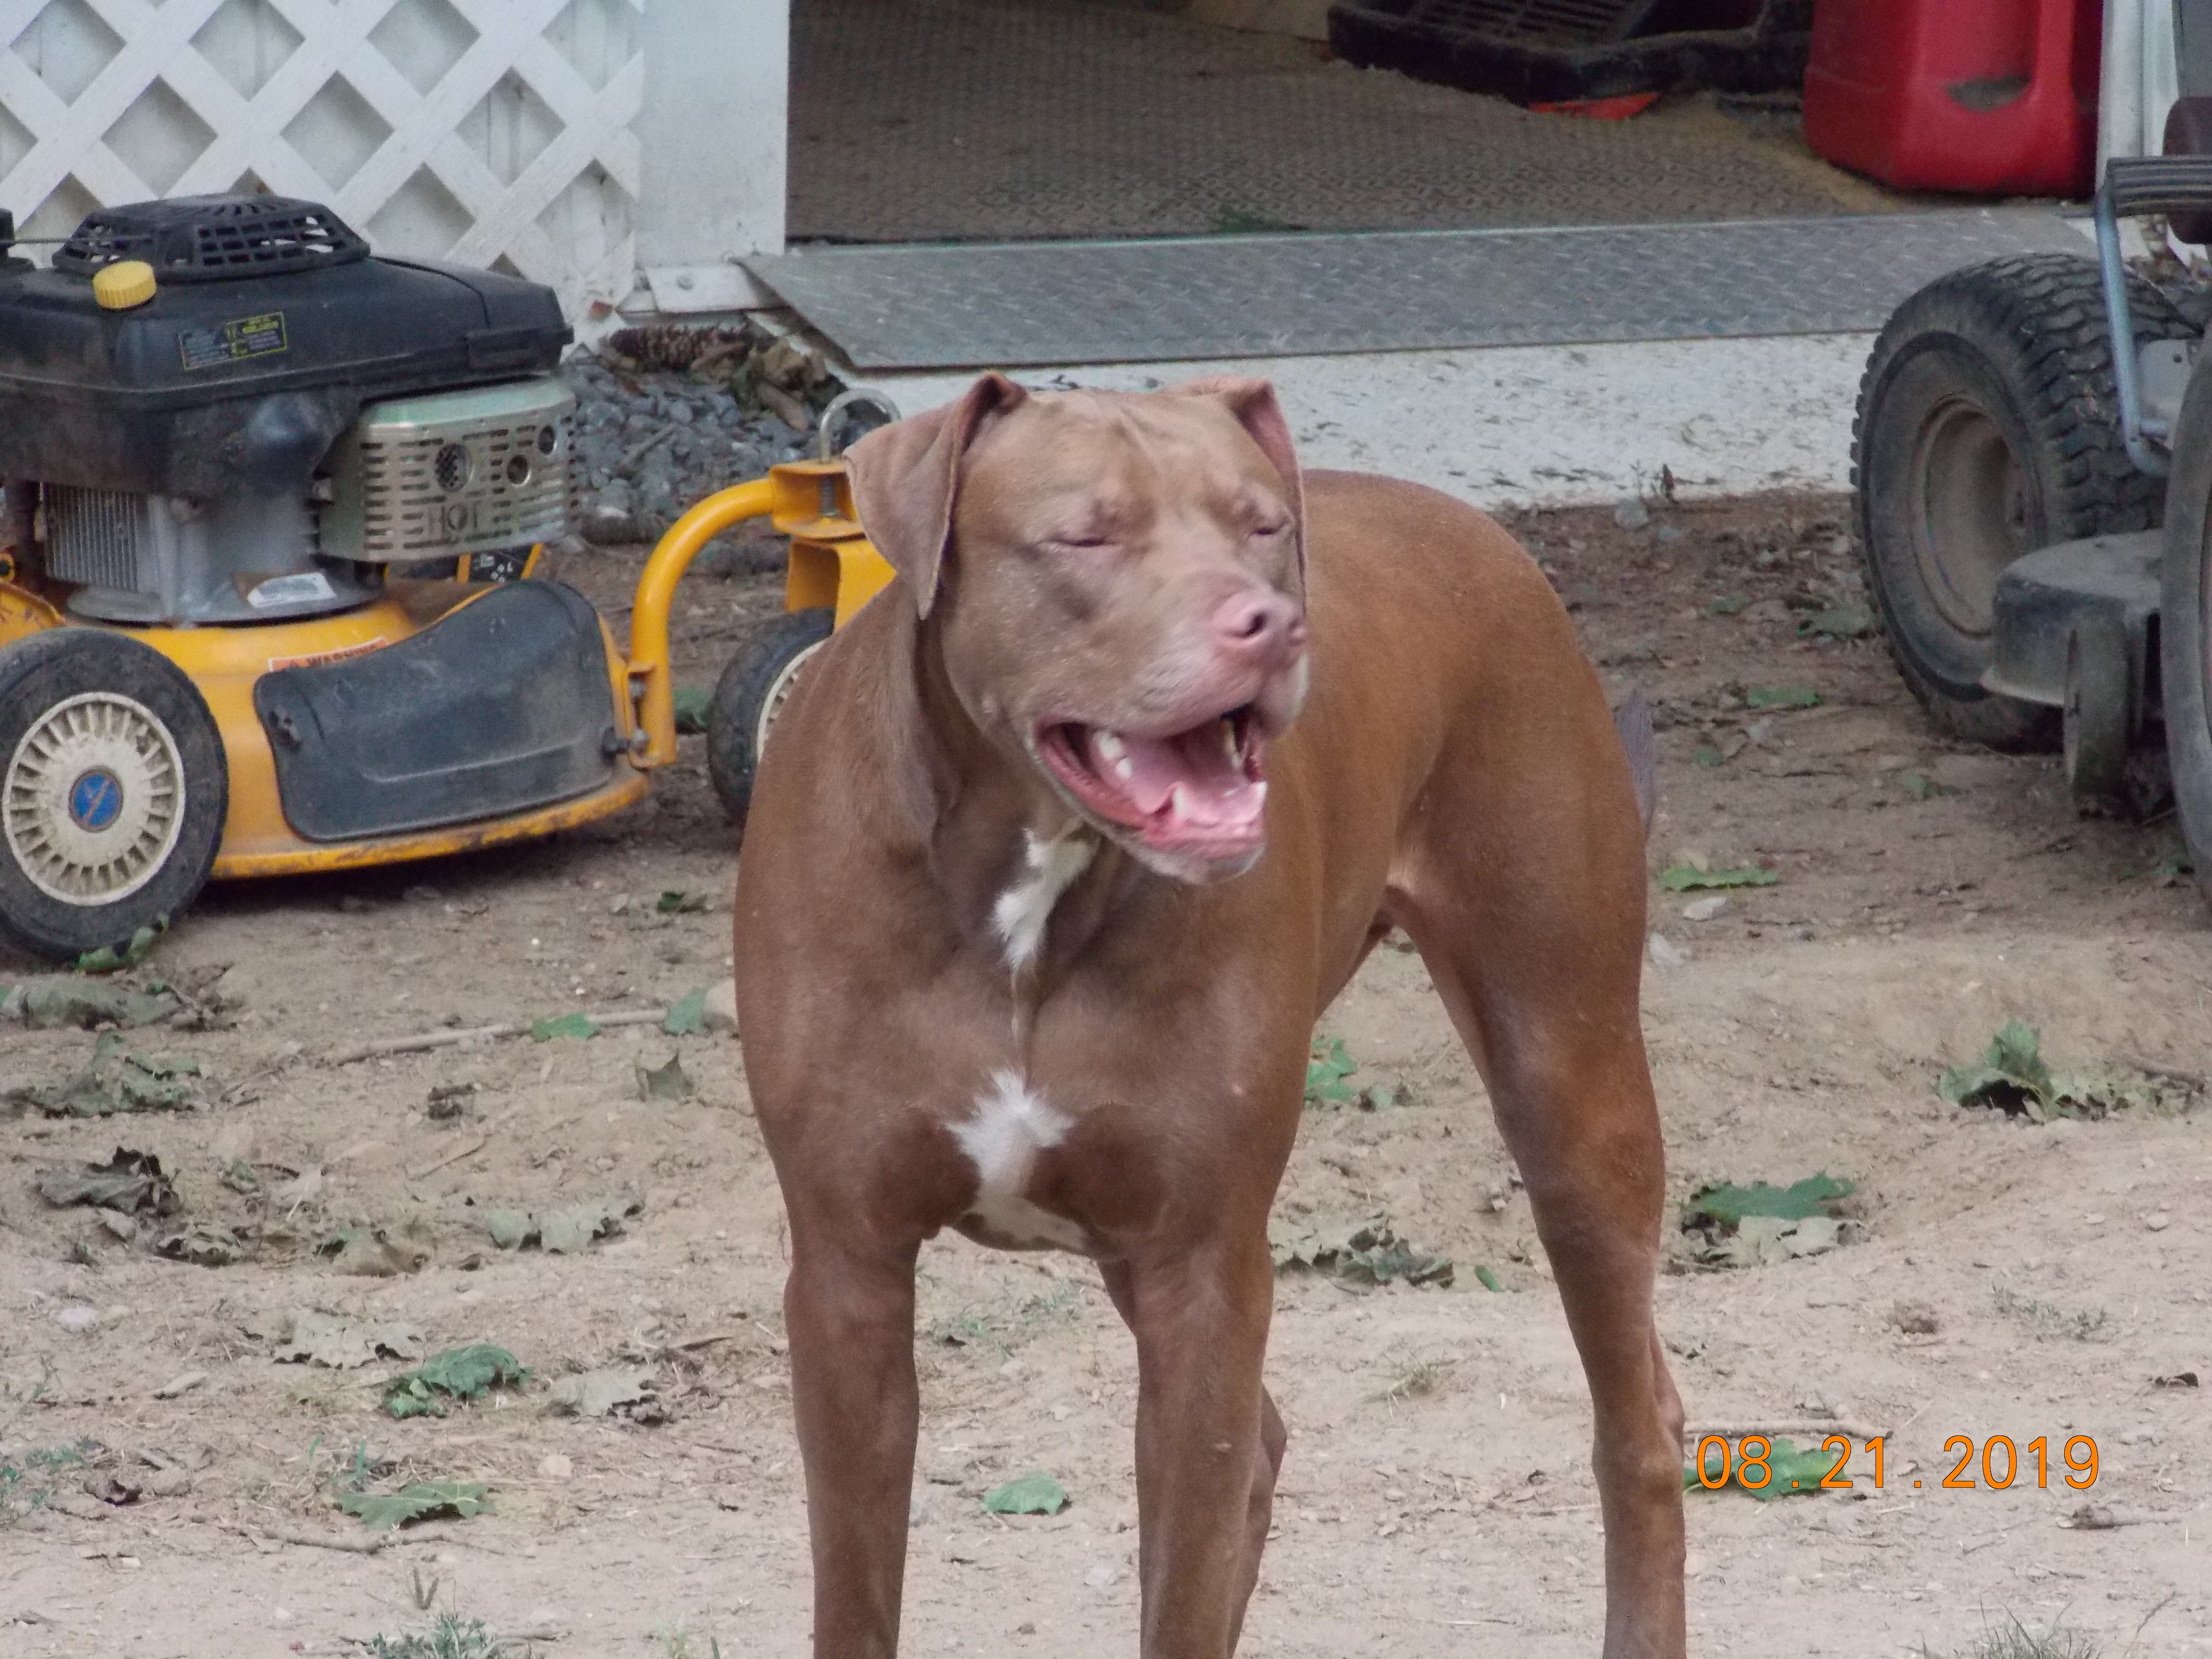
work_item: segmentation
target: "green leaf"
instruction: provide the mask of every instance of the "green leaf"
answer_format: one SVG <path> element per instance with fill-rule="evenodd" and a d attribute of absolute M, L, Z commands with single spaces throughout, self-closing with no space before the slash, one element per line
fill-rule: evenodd
<path fill-rule="evenodd" d="M 403 1419 L 420 1415 L 445 1416 L 448 1400 L 467 1401 L 480 1398 L 496 1386 L 520 1387 L 530 1374 L 509 1351 L 489 1344 L 476 1344 L 439 1352 L 416 1369 L 394 1376 L 385 1384 L 385 1406 L 393 1418 Z"/>
<path fill-rule="evenodd" d="M 1902 775 L 1900 781 L 1903 787 L 1914 799 L 1923 801 L 1943 796 L 1956 796 L 1963 792 L 1958 787 L 1945 784 L 1922 771 L 1910 770 Z"/>
<path fill-rule="evenodd" d="M 1761 1182 L 1745 1187 L 1724 1183 L 1706 1187 L 1692 1194 L 1683 1212 L 1686 1226 L 1708 1222 L 1723 1227 L 1736 1227 L 1746 1217 L 1760 1216 L 1795 1219 L 1825 1215 L 1827 1204 L 1856 1191 L 1853 1182 L 1816 1173 L 1784 1188 Z"/>
<path fill-rule="evenodd" d="M 665 890 L 659 894 L 655 904 L 656 912 L 665 915 L 691 913 L 704 910 L 709 902 L 706 895 L 678 890 Z"/>
<path fill-rule="evenodd" d="M 301 1309 L 289 1315 L 287 1330 L 273 1356 L 279 1363 L 312 1363 L 340 1370 L 365 1365 L 381 1357 L 406 1360 L 420 1358 L 425 1344 L 422 1332 L 411 1323 L 356 1322 L 338 1314 Z"/>
<path fill-rule="evenodd" d="M 1733 593 L 1718 596 L 1710 603 L 1706 610 L 1710 615 L 1731 617 L 1739 614 L 1751 604 L 1750 596 L 1739 593 Z"/>
<path fill-rule="evenodd" d="M 2051 1073 L 2039 1056 L 2039 1035 L 2035 1029 L 2015 1018 L 2009 1020 L 1996 1033 L 1980 1064 L 1947 1068 L 1938 1079 L 1938 1094 L 1953 1104 L 1985 1104 L 2029 1110 L 2032 1115 L 2045 1115 L 2059 1103 Z"/>
<path fill-rule="evenodd" d="M 708 714 L 712 702 L 712 691 L 704 689 L 689 687 L 676 689 L 672 696 L 675 730 L 680 734 L 703 734 L 707 730 Z"/>
<path fill-rule="evenodd" d="M 110 974 L 140 963 L 167 930 L 169 918 L 162 914 L 151 924 L 137 927 L 120 953 L 110 945 L 78 956 L 71 966 L 80 974 Z"/>
<path fill-rule="evenodd" d="M 637 1200 L 612 1198 L 591 1200 L 538 1216 L 535 1220 L 542 1247 L 549 1253 L 580 1253 L 593 1239 L 621 1232 L 623 1218 L 643 1207 Z"/>
<path fill-rule="evenodd" d="M 1747 707 L 1753 709 L 1805 709 L 1818 706 L 1822 700 L 1817 691 L 1803 687 L 1752 687 L 1747 690 L 1745 699 Z"/>
<path fill-rule="evenodd" d="M 1833 1456 L 1819 1448 L 1799 1449 L 1788 1437 L 1774 1437 L 1765 1467 L 1767 1480 L 1757 1487 L 1742 1485 L 1743 1462 L 1740 1441 L 1733 1443 L 1727 1453 L 1711 1444 L 1704 1448 L 1704 1469 L 1706 1479 L 1719 1482 L 1724 1461 L 1728 1469 L 1726 1480 L 1715 1486 L 1706 1486 L 1695 1463 L 1684 1468 L 1684 1490 L 1742 1491 L 1761 1501 L 1774 1501 L 1788 1496 L 1819 1492 L 1822 1480 L 1833 1466 Z"/>
<path fill-rule="evenodd" d="M 445 1517 L 466 1518 L 491 1510 L 486 1485 L 469 1482 L 428 1482 L 410 1484 L 394 1494 L 343 1493 L 337 1500 L 340 1510 L 362 1520 L 372 1531 L 386 1531 L 424 1519 Z"/>
<path fill-rule="evenodd" d="M 1032 1514 L 1054 1515 L 1066 1507 L 1071 1498 L 1064 1487 L 1051 1474 L 1036 1470 L 989 1490 L 982 1500 L 988 1512 L 1009 1515 Z"/>
<path fill-rule="evenodd" d="M 1306 1076 L 1305 1097 L 1308 1103 L 1340 1103 L 1355 1101 L 1358 1091 L 1343 1080 L 1357 1069 L 1357 1062 L 1352 1059 L 1340 1036 L 1317 1040 L 1310 1054 Z"/>
<path fill-rule="evenodd" d="M 1352 1221 L 1298 1223 L 1272 1217 L 1267 1226 L 1271 1254 L 1278 1270 L 1303 1267 L 1329 1271 L 1352 1282 L 1379 1284 L 1399 1279 L 1415 1285 L 1449 1285 L 1455 1269 L 1450 1259 L 1419 1251 L 1396 1236 L 1386 1219 L 1374 1217 Z"/>
<path fill-rule="evenodd" d="M 588 1039 L 597 1035 L 599 1028 L 588 1015 L 580 1012 L 573 1012 L 534 1021 L 529 1032 L 534 1041 L 544 1042 L 558 1038 Z"/>
<path fill-rule="evenodd" d="M 520 1249 L 537 1235 L 537 1229 L 528 1211 L 511 1208 L 496 1208 L 488 1211 L 485 1218 L 489 1232 L 496 1248 L 504 1250 Z"/>
<path fill-rule="evenodd" d="M 653 1373 L 645 1368 L 626 1367 L 589 1371 L 564 1377 L 555 1383 L 550 1397 L 551 1405 L 583 1419 L 610 1416 L 616 1407 L 643 1401 L 651 1390 Z"/>
<path fill-rule="evenodd" d="M 665 1035 L 678 1036 L 701 1034 L 705 1030 L 704 1010 L 709 988 L 701 987 L 688 994 L 671 1006 L 663 1020 L 662 1028 Z"/>
<path fill-rule="evenodd" d="M 1493 1292 L 1503 1292 L 1503 1287 L 1495 1273 L 1486 1266 L 1479 1266 L 1474 1269 L 1476 1279 L 1487 1290 Z"/>
<path fill-rule="evenodd" d="M 1703 889 L 1726 889 L 1777 884 L 1779 878 L 1776 872 L 1755 866 L 1713 870 L 1699 870 L 1689 866 L 1672 866 L 1662 872 L 1658 878 L 1661 886 L 1673 892 Z"/>
<path fill-rule="evenodd" d="M 1798 631 L 1801 635 L 1845 640 L 1861 638 L 1872 630 L 1874 621 L 1872 613 L 1865 605 L 1856 602 L 1846 602 L 1820 611 L 1802 623 Z"/>
<path fill-rule="evenodd" d="M 1756 1267 L 1826 1252 L 1841 1244 L 1841 1223 L 1828 1215 L 1814 1215 L 1795 1220 L 1775 1215 L 1752 1214 L 1743 1217 L 1733 1234 L 1699 1250 L 1699 1259 L 1717 1266 Z"/>
<path fill-rule="evenodd" d="M 244 1246 L 231 1230 L 205 1220 L 190 1221 L 180 1229 L 157 1238 L 150 1248 L 156 1255 L 204 1267 L 218 1267 L 234 1264 L 245 1255 Z"/>
<path fill-rule="evenodd" d="M 1725 764 L 1727 757 L 1720 750 L 1709 745 L 1700 747 L 1694 750 L 1692 756 L 1693 763 L 1702 768 L 1717 769 Z"/>

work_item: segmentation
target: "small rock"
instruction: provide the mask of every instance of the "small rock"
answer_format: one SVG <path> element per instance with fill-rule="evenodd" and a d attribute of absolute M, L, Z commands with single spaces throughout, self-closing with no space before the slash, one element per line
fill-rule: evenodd
<path fill-rule="evenodd" d="M 1729 900 L 1724 895 L 1712 895 L 1692 901 L 1683 907 L 1681 914 L 1686 920 L 1694 922 L 1705 922 L 1715 919 L 1729 908 Z"/>
<path fill-rule="evenodd" d="M 1664 969 L 1679 967 L 1688 960 L 1686 954 L 1660 933 L 1654 933 L 1650 936 L 1649 951 L 1650 960 L 1656 967 Z"/>
<path fill-rule="evenodd" d="M 2145 1218 L 2144 1224 L 2147 1229 L 2153 1231 L 2161 1231 L 2166 1229 L 2170 1224 L 2170 1217 L 2165 1212 L 2154 1212 Z"/>
<path fill-rule="evenodd" d="M 160 1498 L 173 1498 L 187 1494 L 191 1489 L 191 1476 L 185 1471 L 178 1468 L 152 1471 L 141 1483 L 145 1496 Z"/>
<path fill-rule="evenodd" d="M 55 1315 L 57 1321 L 64 1329 L 75 1334 L 87 1334 L 97 1328 L 101 1322 L 101 1315 L 96 1308 L 82 1304 L 76 1304 L 63 1309 Z"/>
<path fill-rule="evenodd" d="M 1119 1569 L 1109 1564 L 1101 1564 L 1089 1568 L 1085 1576 L 1085 1585 L 1096 1589 L 1103 1589 L 1112 1586 L 1120 1577 Z"/>
<path fill-rule="evenodd" d="M 176 1398 L 191 1390 L 207 1380 L 207 1373 L 202 1370 L 191 1370 L 179 1375 L 154 1391 L 154 1397 L 158 1400 L 167 1400 Z"/>
<path fill-rule="evenodd" d="M 541 1477 L 550 1480 L 565 1480 L 572 1477 L 574 1470 L 573 1462 L 567 1455 L 557 1453 L 550 1453 L 541 1459 L 538 1466 L 538 1473 Z"/>
<path fill-rule="evenodd" d="M 1650 522 L 1650 512 L 1640 497 L 1629 497 L 1618 501 L 1613 511 L 1614 522 L 1622 528 L 1632 530 L 1645 528 Z"/>
<path fill-rule="evenodd" d="M 734 1485 L 725 1485 L 714 1489 L 711 1497 L 717 1508 L 726 1511 L 741 1511 L 746 1505 L 746 1493 L 743 1487 Z"/>
<path fill-rule="evenodd" d="M 722 981 L 708 990 L 702 1012 L 702 1018 L 706 1029 L 710 1031 L 733 1034 L 737 1031 L 737 1014 L 734 979 Z"/>

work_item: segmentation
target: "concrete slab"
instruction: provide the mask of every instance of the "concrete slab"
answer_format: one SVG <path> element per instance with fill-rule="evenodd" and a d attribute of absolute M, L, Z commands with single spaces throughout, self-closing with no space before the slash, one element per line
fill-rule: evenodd
<path fill-rule="evenodd" d="M 1777 489 L 1842 490 L 1849 487 L 1850 434 L 1858 384 L 1874 337 L 1855 333 L 1771 338 L 1511 348 L 1019 371 L 1013 379 L 1040 390 L 1080 385 L 1126 392 L 1150 389 L 1206 374 L 1264 375 L 1276 383 L 1307 465 L 1379 471 L 1421 482 L 1487 508 L 1508 503 L 1563 505 L 1613 500 L 1656 489 L 1664 467 L 1685 495 L 1717 495 Z M 956 398 L 973 380 L 969 374 L 893 374 L 864 377 L 911 414 Z"/>

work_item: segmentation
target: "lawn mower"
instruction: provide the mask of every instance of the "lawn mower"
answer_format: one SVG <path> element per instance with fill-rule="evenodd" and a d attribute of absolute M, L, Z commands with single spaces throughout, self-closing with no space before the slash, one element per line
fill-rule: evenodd
<path fill-rule="evenodd" d="M 2130 216 L 2164 215 L 2180 241 L 2212 240 L 2212 153 L 2112 159 L 2095 201 L 2096 258 L 2042 254 L 2002 258 L 1942 276 L 1903 303 L 1878 337 L 1863 385 L 1855 439 L 1855 491 L 1866 574 L 1900 672 L 1940 731 L 2007 750 L 2059 746 L 2068 790 L 2083 810 L 2141 812 L 2171 792 L 2198 878 L 2212 893 L 2212 631 L 2206 611 L 2212 523 L 2212 372 L 2200 350 L 2212 292 L 2192 280 L 2154 286 L 2124 260 L 2118 225 Z M 2168 150 L 2212 151 L 2212 99 L 2185 99 L 2168 128 Z"/>
<path fill-rule="evenodd" d="M 379 256 L 324 206 L 271 196 L 182 198 L 90 214 L 41 270 L 15 256 L 12 220 L 0 222 L 0 941 L 51 959 L 115 947 L 182 913 L 208 879 L 334 870 L 418 859 L 550 834 L 611 814 L 643 796 L 649 772 L 677 755 L 666 623 L 675 586 L 695 556 L 725 527 L 763 514 L 793 538 L 788 587 L 804 611 L 846 615 L 890 574 L 854 523 L 842 464 L 826 453 L 714 495 L 683 516 L 654 548 L 638 584 L 627 652 L 580 593 L 535 574 L 568 516 L 574 394 L 553 372 L 570 335 L 550 291 L 516 277 Z M 763 723 L 743 683 L 717 705 L 747 730 L 710 744 L 744 786 Z M 782 659 L 760 692 L 788 689 Z"/>

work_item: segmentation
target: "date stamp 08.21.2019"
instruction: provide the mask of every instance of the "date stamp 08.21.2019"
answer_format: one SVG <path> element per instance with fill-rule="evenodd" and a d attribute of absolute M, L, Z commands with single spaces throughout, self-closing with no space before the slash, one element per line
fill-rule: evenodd
<path fill-rule="evenodd" d="M 2087 1492 L 2099 1479 L 2099 1452 L 2093 1437 L 2075 1434 L 2064 1441 L 2054 1466 L 2050 1437 L 2041 1434 L 2020 1444 L 2005 1434 L 1980 1438 L 1954 1434 L 1944 1442 L 1943 1459 L 1949 1466 L 1938 1480 L 1935 1470 L 1910 1478 L 1910 1488 L 2005 1490 L 2018 1483 L 2048 1489 L 2055 1477 L 2075 1491 Z M 1698 1440 L 1695 1476 L 1699 1484 L 1713 1491 L 1735 1484 L 1753 1492 L 1762 1491 L 1776 1479 L 1774 1444 L 1766 1435 L 1751 1434 L 1733 1437 L 1713 1432 Z M 1852 1440 L 1838 1433 L 1823 1440 L 1820 1453 L 1833 1462 L 1817 1483 L 1820 1489 L 1850 1491 L 1865 1477 L 1845 1473 L 1855 1452 Z M 1886 1437 L 1874 1437 L 1863 1442 L 1875 1489 L 1889 1490 Z M 1814 1484 L 1800 1475 L 1784 1477 L 1793 1487 Z"/>

